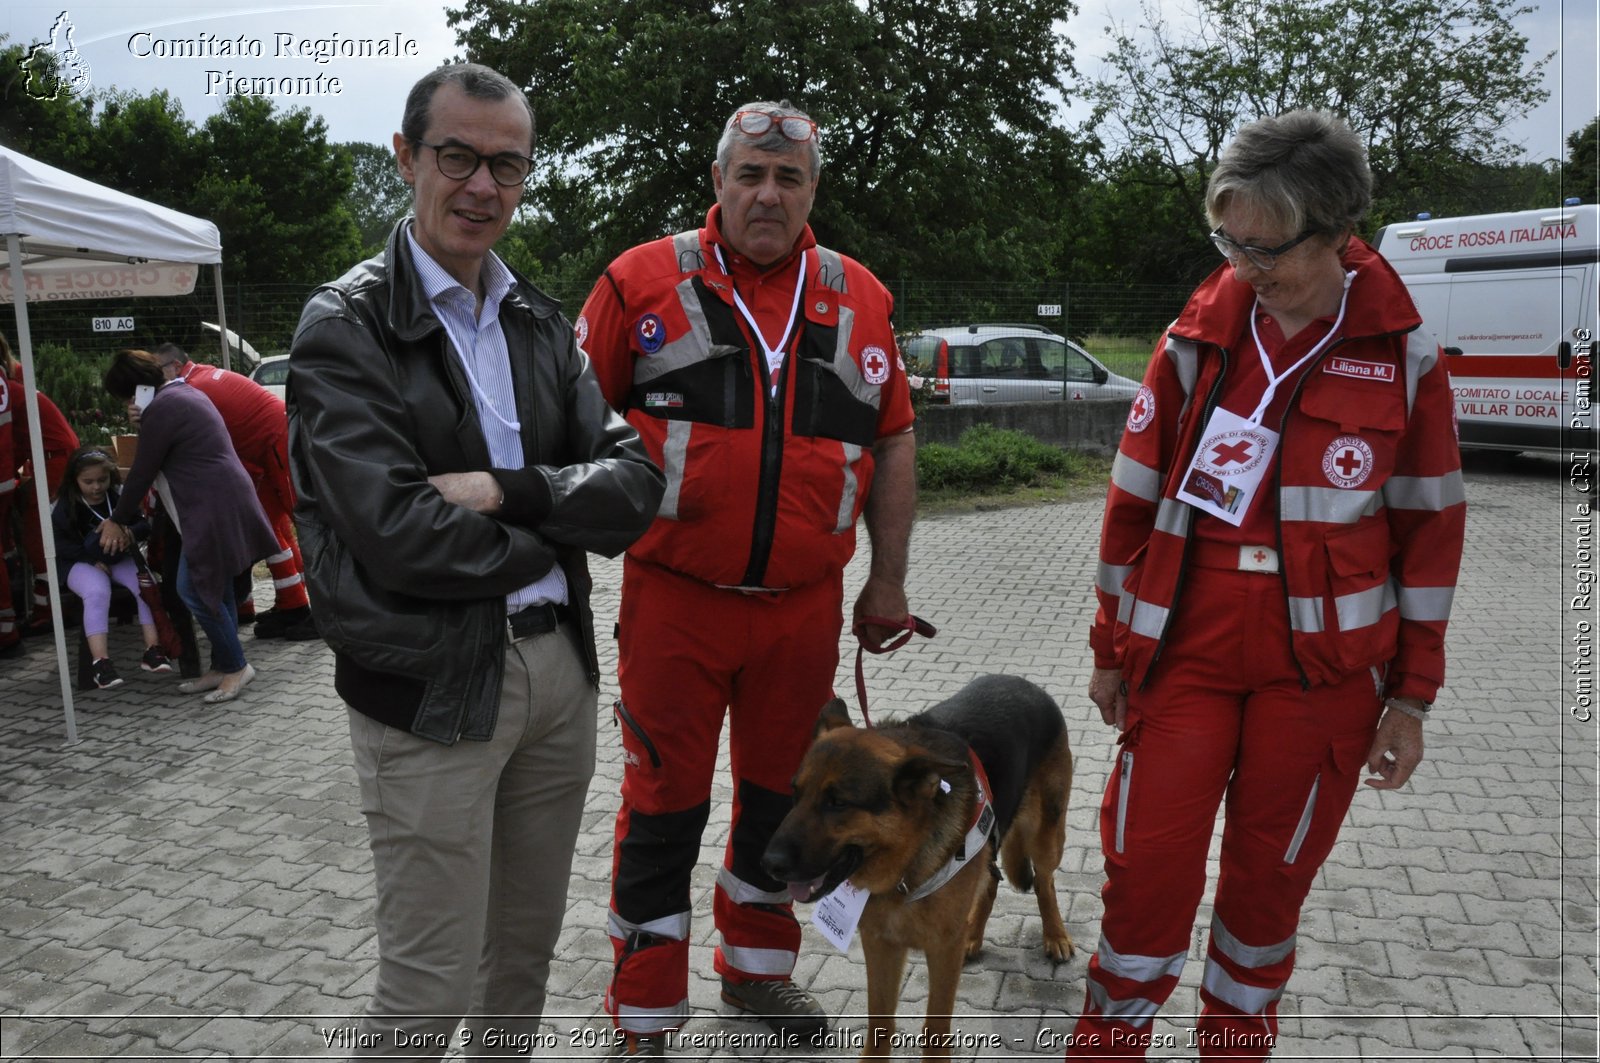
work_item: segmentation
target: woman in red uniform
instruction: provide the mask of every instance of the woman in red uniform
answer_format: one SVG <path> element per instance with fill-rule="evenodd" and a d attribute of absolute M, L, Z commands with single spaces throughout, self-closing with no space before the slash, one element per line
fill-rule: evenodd
<path fill-rule="evenodd" d="M 1361 142 L 1341 119 L 1298 110 L 1246 125 L 1223 153 L 1207 187 L 1211 238 L 1227 261 L 1197 289 L 1160 342 L 1135 401 L 1114 464 L 1102 532 L 1090 697 L 1121 735 L 1101 814 L 1105 914 L 1069 1059 L 1144 1058 L 1156 1011 L 1178 983 L 1206 882 L 1206 857 L 1218 807 L 1226 802 L 1221 866 L 1209 929 L 1197 1035 L 1201 1058 L 1265 1059 L 1277 1035 L 1276 1008 L 1293 966 L 1300 908 L 1366 770 L 1374 788 L 1402 787 L 1423 756 L 1423 722 L 1444 676 L 1443 641 L 1461 553 L 1465 506 L 1448 380 L 1438 347 L 1390 265 L 1354 234 L 1370 203 L 1370 176 Z"/>

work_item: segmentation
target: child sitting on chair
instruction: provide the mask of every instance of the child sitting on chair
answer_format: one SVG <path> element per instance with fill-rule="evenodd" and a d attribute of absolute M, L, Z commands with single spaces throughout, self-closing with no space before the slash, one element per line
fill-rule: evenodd
<path fill-rule="evenodd" d="M 123 683 L 109 658 L 107 633 L 113 580 L 133 593 L 146 648 L 139 666 L 149 672 L 171 672 L 171 663 L 160 646 L 152 612 L 139 594 L 138 563 L 131 552 L 117 556 L 108 555 L 100 548 L 98 527 L 111 514 L 120 494 L 120 476 L 112 455 L 98 445 L 78 447 L 68 463 L 52 514 L 58 561 L 67 569 L 66 584 L 83 602 L 83 631 L 93 659 L 92 672 L 95 685 L 103 690 Z M 142 539 L 149 528 L 142 522 L 131 530 Z"/>

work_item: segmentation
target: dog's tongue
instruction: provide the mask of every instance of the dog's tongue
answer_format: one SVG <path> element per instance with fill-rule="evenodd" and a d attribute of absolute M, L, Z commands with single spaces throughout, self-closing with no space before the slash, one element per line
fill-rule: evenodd
<path fill-rule="evenodd" d="M 814 892 L 822 886 L 825 876 L 821 876 L 814 880 L 804 883 L 794 882 L 788 883 L 788 890 L 792 899 L 798 902 L 806 902 L 810 900 Z"/>

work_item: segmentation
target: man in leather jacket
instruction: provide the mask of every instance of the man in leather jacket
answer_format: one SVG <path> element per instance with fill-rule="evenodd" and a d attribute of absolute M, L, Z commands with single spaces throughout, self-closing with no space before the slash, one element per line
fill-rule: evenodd
<path fill-rule="evenodd" d="M 466 64 L 441 67 L 413 86 L 394 145 L 400 172 L 414 191 L 414 216 L 397 225 L 384 252 L 312 293 L 292 345 L 288 405 L 297 526 L 322 635 L 335 652 L 335 688 L 345 701 L 376 873 L 379 962 L 376 990 L 357 1040 L 361 1053 L 438 1059 L 450 1045 L 460 1017 L 469 1015 L 463 1041 L 478 1050 L 492 1027 L 503 1045 L 536 1034 L 550 962 L 565 908 L 572 854 L 594 761 L 598 677 L 585 550 L 615 556 L 649 527 L 665 485 L 634 430 L 610 409 L 557 304 L 507 267 L 491 250 L 511 220 L 531 165 L 532 111 L 514 83 L 488 68 Z"/>

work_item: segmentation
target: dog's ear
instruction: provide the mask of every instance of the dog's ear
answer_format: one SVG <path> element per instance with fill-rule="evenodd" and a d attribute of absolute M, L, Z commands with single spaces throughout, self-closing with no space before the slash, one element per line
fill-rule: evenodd
<path fill-rule="evenodd" d="M 916 803 L 929 800 L 939 788 L 941 781 L 958 777 L 963 772 L 971 773 L 970 765 L 924 754 L 909 756 L 897 766 L 893 780 L 893 790 L 896 798 L 905 803 Z"/>
<path fill-rule="evenodd" d="M 821 710 L 814 729 L 813 739 L 827 731 L 839 728 L 854 727 L 845 702 L 838 698 L 832 698 Z"/>

